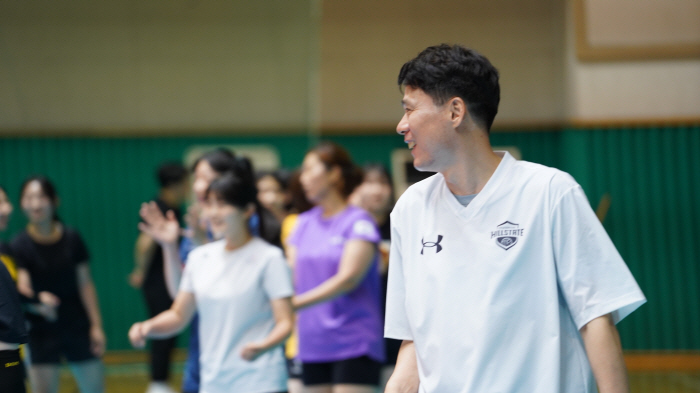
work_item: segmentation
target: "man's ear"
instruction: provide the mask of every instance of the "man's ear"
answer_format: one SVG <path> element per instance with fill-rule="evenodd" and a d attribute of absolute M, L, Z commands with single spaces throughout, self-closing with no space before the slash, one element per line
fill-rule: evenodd
<path fill-rule="evenodd" d="M 459 97 L 453 97 L 448 101 L 448 105 L 453 125 L 456 128 L 468 121 L 470 117 L 467 106 L 463 99 Z"/>

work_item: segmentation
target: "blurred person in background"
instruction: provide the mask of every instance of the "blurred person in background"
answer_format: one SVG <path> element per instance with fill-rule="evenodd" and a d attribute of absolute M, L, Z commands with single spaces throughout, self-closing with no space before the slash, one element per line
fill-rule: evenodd
<path fill-rule="evenodd" d="M 300 171 L 296 170 L 291 174 L 288 185 L 288 194 L 290 202 L 289 214 L 284 219 L 281 224 L 281 241 L 286 254 L 289 237 L 295 228 L 299 214 L 311 209 L 314 206 L 307 200 L 300 182 Z M 301 362 L 298 358 L 298 336 L 295 323 L 295 328 L 285 344 L 285 354 L 287 359 L 288 373 L 289 374 L 288 385 L 289 393 L 302 393 L 304 390 L 302 379 L 302 366 Z"/>
<path fill-rule="evenodd" d="M 136 241 L 135 250 L 135 264 L 134 269 L 130 276 L 130 282 L 133 287 L 141 289 L 147 306 L 149 316 L 153 317 L 170 308 L 172 300 L 165 283 L 162 249 L 152 237 L 142 231 Z M 160 165 L 156 173 L 159 186 L 159 192 L 154 202 L 162 214 L 172 211 L 177 222 L 181 221 L 181 208 L 186 198 L 189 188 L 187 171 L 182 164 L 175 162 L 167 162 Z M 151 341 L 150 352 L 150 371 L 151 381 L 147 390 L 148 393 L 166 393 L 174 391 L 167 385 L 170 367 L 172 351 L 176 343 L 176 337 Z"/>
<path fill-rule="evenodd" d="M 292 330 L 293 316 L 291 301 L 293 291 L 289 269 L 280 250 L 252 234 L 250 220 L 257 208 L 255 186 L 251 172 L 249 177 L 240 177 L 230 173 L 212 181 L 206 192 L 206 206 L 204 210 L 209 220 L 211 231 L 218 240 L 198 247 L 190 253 L 179 290 L 171 309 L 143 322 L 134 324 L 129 333 L 130 341 L 137 347 L 142 347 L 146 338 L 167 337 L 183 330 L 198 309 L 200 330 L 207 333 L 200 337 L 201 391 L 209 393 L 235 392 L 240 393 L 279 392 L 286 391 L 287 376 L 285 361 L 281 345 Z"/>
<path fill-rule="evenodd" d="M 192 167 L 193 176 L 192 191 L 195 199 L 189 208 L 185 220 L 188 228 L 182 230 L 174 212 L 170 211 L 164 215 L 155 202 L 143 204 L 140 212 L 143 222 L 139 224 L 139 228 L 157 242 L 162 248 L 165 283 L 171 298 L 175 298 L 179 287 L 182 274 L 183 266 L 187 262 L 189 254 L 194 248 L 212 241 L 212 234 L 208 227 L 206 219 L 202 215 L 207 190 L 212 181 L 230 172 L 239 174 L 248 168 L 242 168 L 242 161 L 227 149 L 220 148 L 205 153 L 195 161 Z M 190 334 L 187 359 L 183 373 L 183 384 L 182 389 L 184 393 L 195 393 L 199 391 L 199 360 L 200 356 L 199 341 L 198 319 L 196 315 L 192 318 L 190 325 Z"/>
<path fill-rule="evenodd" d="M 258 192 L 257 197 L 262 208 L 260 211 L 260 217 L 264 224 L 264 231 L 261 236 L 270 243 L 281 248 L 282 244 L 280 236 L 281 232 L 281 224 L 287 215 L 289 210 L 290 199 L 288 191 L 289 174 L 282 169 L 269 172 L 263 172 L 258 174 L 256 183 Z"/>
<path fill-rule="evenodd" d="M 26 343 L 28 338 L 22 307 L 15 283 L 16 275 L 15 265 L 10 255 L 9 245 L 0 241 L 0 283 L 0 392 L 7 393 L 25 393 L 25 371 L 20 355 L 20 345 Z M 4 232 L 7 227 L 13 208 L 7 196 L 6 190 L 0 185 L 0 232 Z"/>
<path fill-rule="evenodd" d="M 304 158 L 300 180 L 307 198 L 315 207 L 299 216 L 297 224 L 288 242 L 288 259 L 294 270 L 296 294 L 292 302 L 298 311 L 299 358 L 302 362 L 302 378 L 307 392 L 314 393 L 328 392 L 367 393 L 374 392 L 379 383 L 381 365 L 384 359 L 380 302 L 381 293 L 377 257 L 377 245 L 380 239 L 376 224 L 366 211 L 348 204 L 348 197 L 362 180 L 362 171 L 353 164 L 347 152 L 336 144 L 325 141 L 309 152 Z"/>
<path fill-rule="evenodd" d="M 74 229 L 62 223 L 56 213 L 60 201 L 54 185 L 45 177 L 37 176 L 26 179 L 21 188 L 21 206 L 29 222 L 25 229 L 13 238 L 10 248 L 18 267 L 17 288 L 21 294 L 39 303 L 42 308 L 34 308 L 35 313 L 26 314 L 30 324 L 29 343 L 31 365 L 28 370 L 33 393 L 54 393 L 58 390 L 60 366 L 64 358 L 67 362 L 82 393 L 104 392 L 104 370 L 100 359 L 104 352 L 106 343 L 96 291 L 89 268 L 89 253 L 79 233 Z"/>
<path fill-rule="evenodd" d="M 382 285 L 382 310 L 385 311 L 386 294 L 387 286 L 390 243 L 391 238 L 390 223 L 390 214 L 395 201 L 394 190 L 391 176 L 386 167 L 380 164 L 369 164 L 364 167 L 364 176 L 362 184 L 354 191 L 350 198 L 351 203 L 368 211 L 378 225 L 381 238 L 379 246 L 380 254 L 380 274 Z M 385 338 L 385 366 L 382 371 L 382 385 L 388 380 L 393 370 L 401 343 L 400 340 Z"/>

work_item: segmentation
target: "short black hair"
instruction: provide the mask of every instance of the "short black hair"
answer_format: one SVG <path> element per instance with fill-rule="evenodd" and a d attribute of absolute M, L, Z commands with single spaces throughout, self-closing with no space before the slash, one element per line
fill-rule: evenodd
<path fill-rule="evenodd" d="M 157 171 L 157 177 L 159 184 L 161 188 L 166 188 L 178 184 L 182 182 L 186 179 L 187 175 L 187 170 L 181 163 L 172 161 L 174 162 L 167 162 L 160 165 Z"/>
<path fill-rule="evenodd" d="M 449 98 L 457 96 L 464 100 L 471 116 L 489 132 L 497 112 L 500 96 L 499 75 L 496 69 L 487 58 L 475 51 L 459 45 L 442 44 L 429 47 L 424 50 L 415 58 L 404 64 L 399 72 L 398 83 L 400 87 L 407 86 L 420 89 L 430 96 L 437 105 L 443 105 Z"/>

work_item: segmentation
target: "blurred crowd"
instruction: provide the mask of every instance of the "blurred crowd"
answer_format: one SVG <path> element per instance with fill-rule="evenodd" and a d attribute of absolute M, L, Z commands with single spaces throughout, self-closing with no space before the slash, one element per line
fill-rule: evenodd
<path fill-rule="evenodd" d="M 299 169 L 256 172 L 248 159 L 222 147 L 205 153 L 188 169 L 179 162 L 165 162 L 155 170 L 160 192 L 140 207 L 140 233 L 134 245 L 134 265 L 128 283 L 142 292 L 149 319 L 134 323 L 127 335 L 136 349 L 149 342 L 151 383 L 143 389 L 149 393 L 172 392 L 170 376 L 171 358 L 178 334 L 189 327 L 190 337 L 182 383 L 182 392 L 374 392 L 390 374 L 398 352 L 398 341 L 383 339 L 384 309 L 390 235 L 389 217 L 395 198 L 390 173 L 379 163 L 358 167 L 341 146 L 325 141 L 307 152 Z M 19 202 L 29 224 L 7 244 L 0 244 L 0 361 L 14 366 L 2 369 L 0 392 L 24 392 L 25 369 L 33 393 L 58 392 L 60 366 L 67 363 L 82 392 L 104 392 L 104 370 L 101 358 L 107 346 L 95 286 L 91 277 L 89 248 L 78 231 L 58 216 L 60 201 L 56 186 L 46 176 L 33 176 L 23 182 Z M 0 232 L 5 230 L 13 208 L 4 189 L 0 187 Z"/>

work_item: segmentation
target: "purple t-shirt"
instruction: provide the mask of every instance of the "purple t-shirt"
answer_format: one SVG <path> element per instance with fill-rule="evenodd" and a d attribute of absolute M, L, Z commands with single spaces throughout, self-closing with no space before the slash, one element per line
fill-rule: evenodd
<path fill-rule="evenodd" d="M 380 301 L 380 283 L 378 271 L 378 260 L 376 256 L 362 281 L 354 290 L 331 300 L 311 306 L 298 312 L 299 359 L 306 362 L 326 362 L 342 360 L 363 356 L 367 356 L 378 361 L 383 361 L 384 355 Z M 295 292 L 301 294 L 316 287 L 337 273 L 345 244 L 349 240 L 360 239 L 375 243 L 379 242 L 380 236 L 376 225 L 368 213 L 357 207 L 352 206 L 329 218 L 323 218 L 321 207 L 316 207 L 300 215 L 294 233 L 290 236 L 289 243 L 297 248 L 295 268 Z"/>

